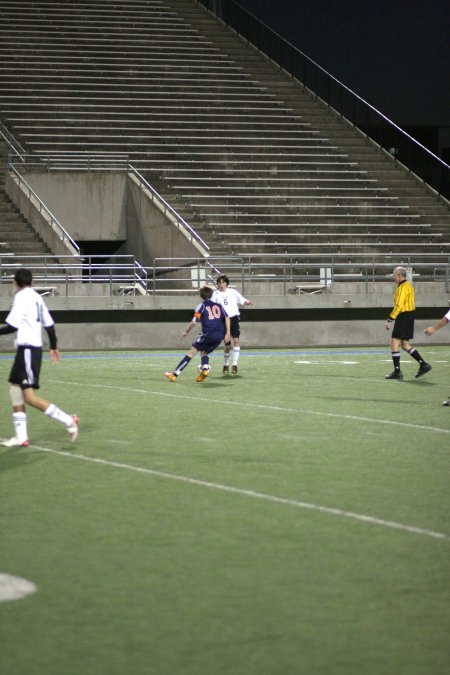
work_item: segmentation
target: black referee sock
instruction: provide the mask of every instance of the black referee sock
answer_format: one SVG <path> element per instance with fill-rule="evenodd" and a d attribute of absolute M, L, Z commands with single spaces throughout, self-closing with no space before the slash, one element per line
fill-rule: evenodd
<path fill-rule="evenodd" d="M 399 372 L 400 370 L 400 352 L 392 352 L 392 358 L 394 366 L 395 371 Z"/>
<path fill-rule="evenodd" d="M 408 354 L 421 364 L 425 363 L 424 359 L 422 357 L 418 351 L 413 347 L 408 351 Z"/>

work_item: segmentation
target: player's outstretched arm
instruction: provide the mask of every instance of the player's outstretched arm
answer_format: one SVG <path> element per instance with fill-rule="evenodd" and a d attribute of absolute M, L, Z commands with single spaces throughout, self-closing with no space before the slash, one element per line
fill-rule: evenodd
<path fill-rule="evenodd" d="M 424 332 L 427 335 L 431 335 L 444 326 L 449 322 L 447 318 L 443 316 L 443 318 L 439 320 L 436 324 L 425 329 Z"/>

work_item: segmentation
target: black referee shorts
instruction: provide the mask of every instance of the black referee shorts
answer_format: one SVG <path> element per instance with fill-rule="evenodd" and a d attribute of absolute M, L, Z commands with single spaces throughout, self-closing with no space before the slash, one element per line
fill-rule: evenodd
<path fill-rule="evenodd" d="M 414 334 L 414 312 L 402 312 L 396 317 L 392 333 L 392 337 L 396 339 L 405 340 L 409 340 L 413 338 Z"/>

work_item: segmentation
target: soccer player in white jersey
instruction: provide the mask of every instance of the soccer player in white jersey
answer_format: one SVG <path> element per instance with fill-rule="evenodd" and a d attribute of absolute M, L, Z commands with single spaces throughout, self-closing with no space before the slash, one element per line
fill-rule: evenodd
<path fill-rule="evenodd" d="M 231 344 L 233 343 L 232 362 L 232 374 L 237 374 L 238 370 L 238 362 L 240 354 L 240 316 L 239 305 L 254 305 L 253 301 L 245 298 L 236 290 L 229 287 L 229 278 L 225 275 L 221 275 L 216 279 L 217 287 L 211 299 L 215 302 L 219 302 L 224 308 L 230 318 L 232 343 L 231 340 L 224 345 L 224 359 L 223 374 L 229 375 L 229 362 L 231 354 Z"/>
<path fill-rule="evenodd" d="M 15 359 L 9 375 L 10 389 L 10 396 L 13 408 L 13 423 L 16 435 L 0 444 L 9 447 L 19 446 L 28 447 L 27 417 L 25 405 L 29 405 L 41 411 L 46 415 L 65 426 L 71 442 L 75 441 L 78 435 L 78 417 L 64 412 L 52 403 L 37 396 L 36 391 L 39 387 L 39 380 L 42 358 L 42 326 L 48 334 L 50 349 L 50 359 L 56 363 L 60 361 L 60 354 L 57 348 L 57 341 L 53 319 L 41 296 L 31 287 L 32 275 L 30 270 L 22 268 L 17 271 L 14 277 L 15 294 L 12 307 L 6 319 L 6 325 L 0 328 L 0 335 L 16 332 L 15 344 L 17 348 Z"/>
<path fill-rule="evenodd" d="M 449 323 L 450 323 L 450 309 L 445 315 L 432 326 L 429 327 L 424 330 L 424 333 L 429 336 L 433 334 L 438 330 Z M 442 405 L 450 408 L 450 397 L 443 401 Z"/>

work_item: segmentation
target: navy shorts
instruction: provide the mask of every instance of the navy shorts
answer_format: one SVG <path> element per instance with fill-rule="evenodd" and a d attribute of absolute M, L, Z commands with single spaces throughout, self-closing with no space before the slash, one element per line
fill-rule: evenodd
<path fill-rule="evenodd" d="M 18 385 L 23 389 L 30 388 L 39 389 L 39 378 L 42 360 L 42 347 L 19 346 L 17 350 L 14 362 L 10 372 L 9 381 L 12 384 Z"/>
<path fill-rule="evenodd" d="M 220 344 L 224 338 L 224 334 L 220 333 L 216 333 L 206 334 L 201 333 L 192 345 L 196 349 L 201 352 L 212 353 Z"/>

